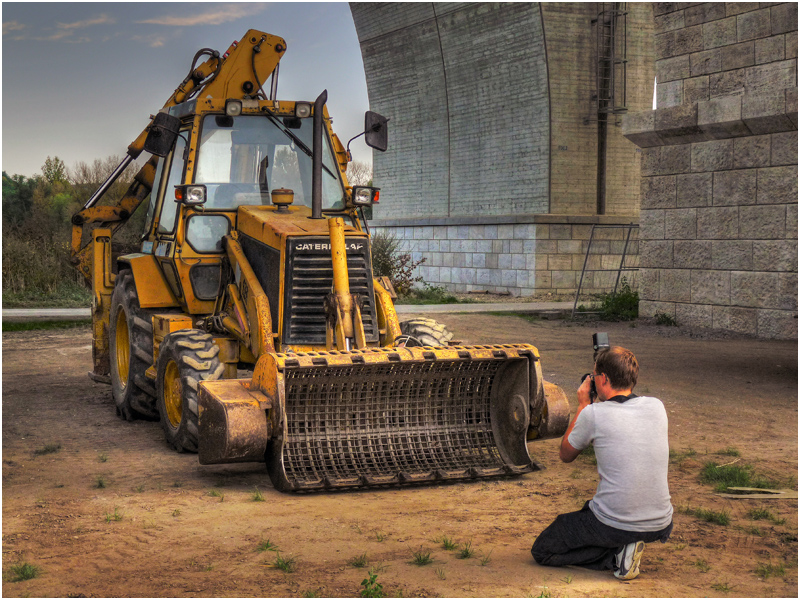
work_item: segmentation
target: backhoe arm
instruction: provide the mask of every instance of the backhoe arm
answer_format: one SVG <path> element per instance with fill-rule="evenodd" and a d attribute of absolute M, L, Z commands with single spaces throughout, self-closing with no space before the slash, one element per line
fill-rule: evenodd
<path fill-rule="evenodd" d="M 191 99 L 202 91 L 204 98 L 237 98 L 254 97 L 260 92 L 263 81 L 274 72 L 286 48 L 286 43 L 282 38 L 250 29 L 239 43 L 234 42 L 221 57 L 218 51 L 203 49 L 196 54 L 190 72 L 163 105 L 161 112 Z M 113 233 L 126 222 L 152 190 L 157 157 L 152 157 L 139 171 L 122 199 L 113 206 L 96 206 L 99 201 L 127 166 L 141 154 L 151 127 L 149 122 L 136 139 L 128 146 L 127 155 L 116 169 L 84 205 L 83 209 L 73 216 L 72 262 L 90 283 L 92 278 L 91 262 L 92 258 L 91 239 L 83 243 L 83 225 L 93 225 L 110 228 Z M 195 64 L 203 54 L 210 57 L 195 69 Z M 273 81 L 273 91 L 277 88 Z"/>

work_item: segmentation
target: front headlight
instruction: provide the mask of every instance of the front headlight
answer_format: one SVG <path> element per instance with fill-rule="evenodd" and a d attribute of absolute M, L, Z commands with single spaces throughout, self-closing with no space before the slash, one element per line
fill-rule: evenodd
<path fill-rule="evenodd" d="M 354 186 L 352 189 L 352 204 L 356 206 L 370 206 L 374 203 L 377 203 L 379 199 L 379 188 L 364 186 Z"/>
<path fill-rule="evenodd" d="M 206 203 L 206 187 L 203 185 L 187 185 L 183 186 L 175 186 L 175 198 L 176 202 L 180 202 L 189 205 L 200 205 Z"/>
<path fill-rule="evenodd" d="M 302 102 L 297 102 L 295 105 L 295 116 L 299 118 L 308 118 L 311 114 L 311 104 Z"/>
<path fill-rule="evenodd" d="M 237 116 L 241 115 L 242 111 L 242 102 L 238 100 L 226 100 L 225 111 L 226 115 L 231 116 Z"/>

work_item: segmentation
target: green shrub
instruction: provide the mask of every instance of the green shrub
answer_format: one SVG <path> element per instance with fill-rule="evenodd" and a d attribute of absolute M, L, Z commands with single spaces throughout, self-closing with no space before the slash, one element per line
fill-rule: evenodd
<path fill-rule="evenodd" d="M 425 262 L 425 257 L 415 262 L 410 254 L 399 252 L 399 240 L 391 233 L 379 232 L 372 235 L 371 244 L 373 271 L 374 276 L 378 277 L 385 276 L 389 278 L 398 296 L 407 296 L 415 284 L 423 281 L 422 277 L 413 275 L 416 268 Z"/>
<path fill-rule="evenodd" d="M 443 287 L 424 283 L 422 288 L 418 288 L 410 289 L 408 293 L 402 296 L 401 300 L 403 304 L 419 305 L 428 304 L 448 304 L 471 303 L 471 300 L 460 300 Z"/>
<path fill-rule="evenodd" d="M 677 326 L 678 324 L 676 320 L 667 313 L 659 312 L 654 315 L 656 325 L 673 326 Z"/>
<path fill-rule="evenodd" d="M 639 296 L 638 292 L 632 290 L 626 278 L 623 277 L 620 283 L 619 289 L 615 292 L 602 296 L 600 310 L 600 319 L 608 321 L 628 321 L 638 318 L 638 312 Z"/>
<path fill-rule="evenodd" d="M 363 587 L 359 594 L 360 597 L 369 598 L 381 598 L 385 597 L 382 584 L 377 583 L 377 575 L 372 568 L 370 570 L 367 577 L 360 583 Z"/>

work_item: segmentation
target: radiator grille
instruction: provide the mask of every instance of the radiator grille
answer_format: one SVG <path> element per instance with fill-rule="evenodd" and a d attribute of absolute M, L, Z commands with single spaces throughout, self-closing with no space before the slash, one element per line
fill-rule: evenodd
<path fill-rule="evenodd" d="M 284 315 L 283 343 L 325 345 L 325 324 L 324 299 L 331 291 L 333 280 L 332 262 L 328 238 L 301 238 L 290 241 L 286 281 L 286 309 Z M 374 302 L 373 287 L 369 247 L 366 238 L 347 238 L 347 261 L 351 294 L 358 295 L 363 299 L 362 318 L 367 341 L 376 342 L 379 338 Z"/>

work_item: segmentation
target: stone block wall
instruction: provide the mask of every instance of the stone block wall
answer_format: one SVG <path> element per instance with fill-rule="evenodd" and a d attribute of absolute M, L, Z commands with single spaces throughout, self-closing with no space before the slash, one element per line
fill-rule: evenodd
<path fill-rule="evenodd" d="M 598 142 L 596 86 L 597 54 L 597 3 L 563 3 L 350 3 L 351 10 L 362 50 L 371 108 L 390 118 L 390 145 L 386 153 L 374 153 L 374 181 L 381 189 L 382 202 L 374 209 L 371 227 L 394 231 L 415 256 L 427 256 L 423 277 L 430 283 L 464 291 L 466 287 L 523 294 L 546 291 L 575 292 L 585 256 L 576 249 L 586 234 L 572 226 L 606 221 L 637 223 L 640 149 L 623 137 L 615 117 L 608 128 L 606 215 L 597 216 Z M 653 105 L 652 5 L 648 3 L 628 4 L 628 109 L 640 110 Z M 565 238 L 550 238 L 550 226 L 564 225 L 571 233 Z M 449 236 L 440 240 L 427 236 L 433 221 Z M 515 233 L 493 238 L 494 227 L 513 226 Z M 602 278 L 599 274 L 591 289 L 601 291 Z M 459 247 L 482 248 L 463 255 Z M 457 262 L 455 269 L 480 269 L 473 272 L 447 270 Z"/>
<path fill-rule="evenodd" d="M 391 234 L 399 240 L 399 249 L 410 254 L 415 262 L 425 257 L 425 263 L 418 268 L 418 274 L 428 283 L 444 286 L 456 292 L 483 290 L 493 292 L 510 292 L 516 295 L 531 295 L 538 293 L 574 294 L 578 287 L 586 256 L 593 224 L 615 225 L 628 224 L 630 220 L 608 217 L 558 217 L 543 215 L 534 218 L 494 217 L 476 225 L 465 219 L 432 219 L 385 221 L 375 230 Z M 634 228 L 629 239 L 624 228 L 595 229 L 582 287 L 581 294 L 604 292 L 614 288 L 617 273 L 609 270 L 619 268 L 625 254 L 625 267 L 638 267 L 638 229 Z M 636 283 L 636 272 L 623 273 L 631 283 Z"/>
<path fill-rule="evenodd" d="M 642 170 L 640 226 L 640 315 L 652 316 L 659 312 L 669 314 L 682 324 L 726 329 L 767 338 L 797 338 L 797 313 L 797 7 L 797 3 L 656 3 L 654 9 L 656 33 L 657 110 L 627 115 L 624 126 L 625 136 L 642 148 Z"/>

